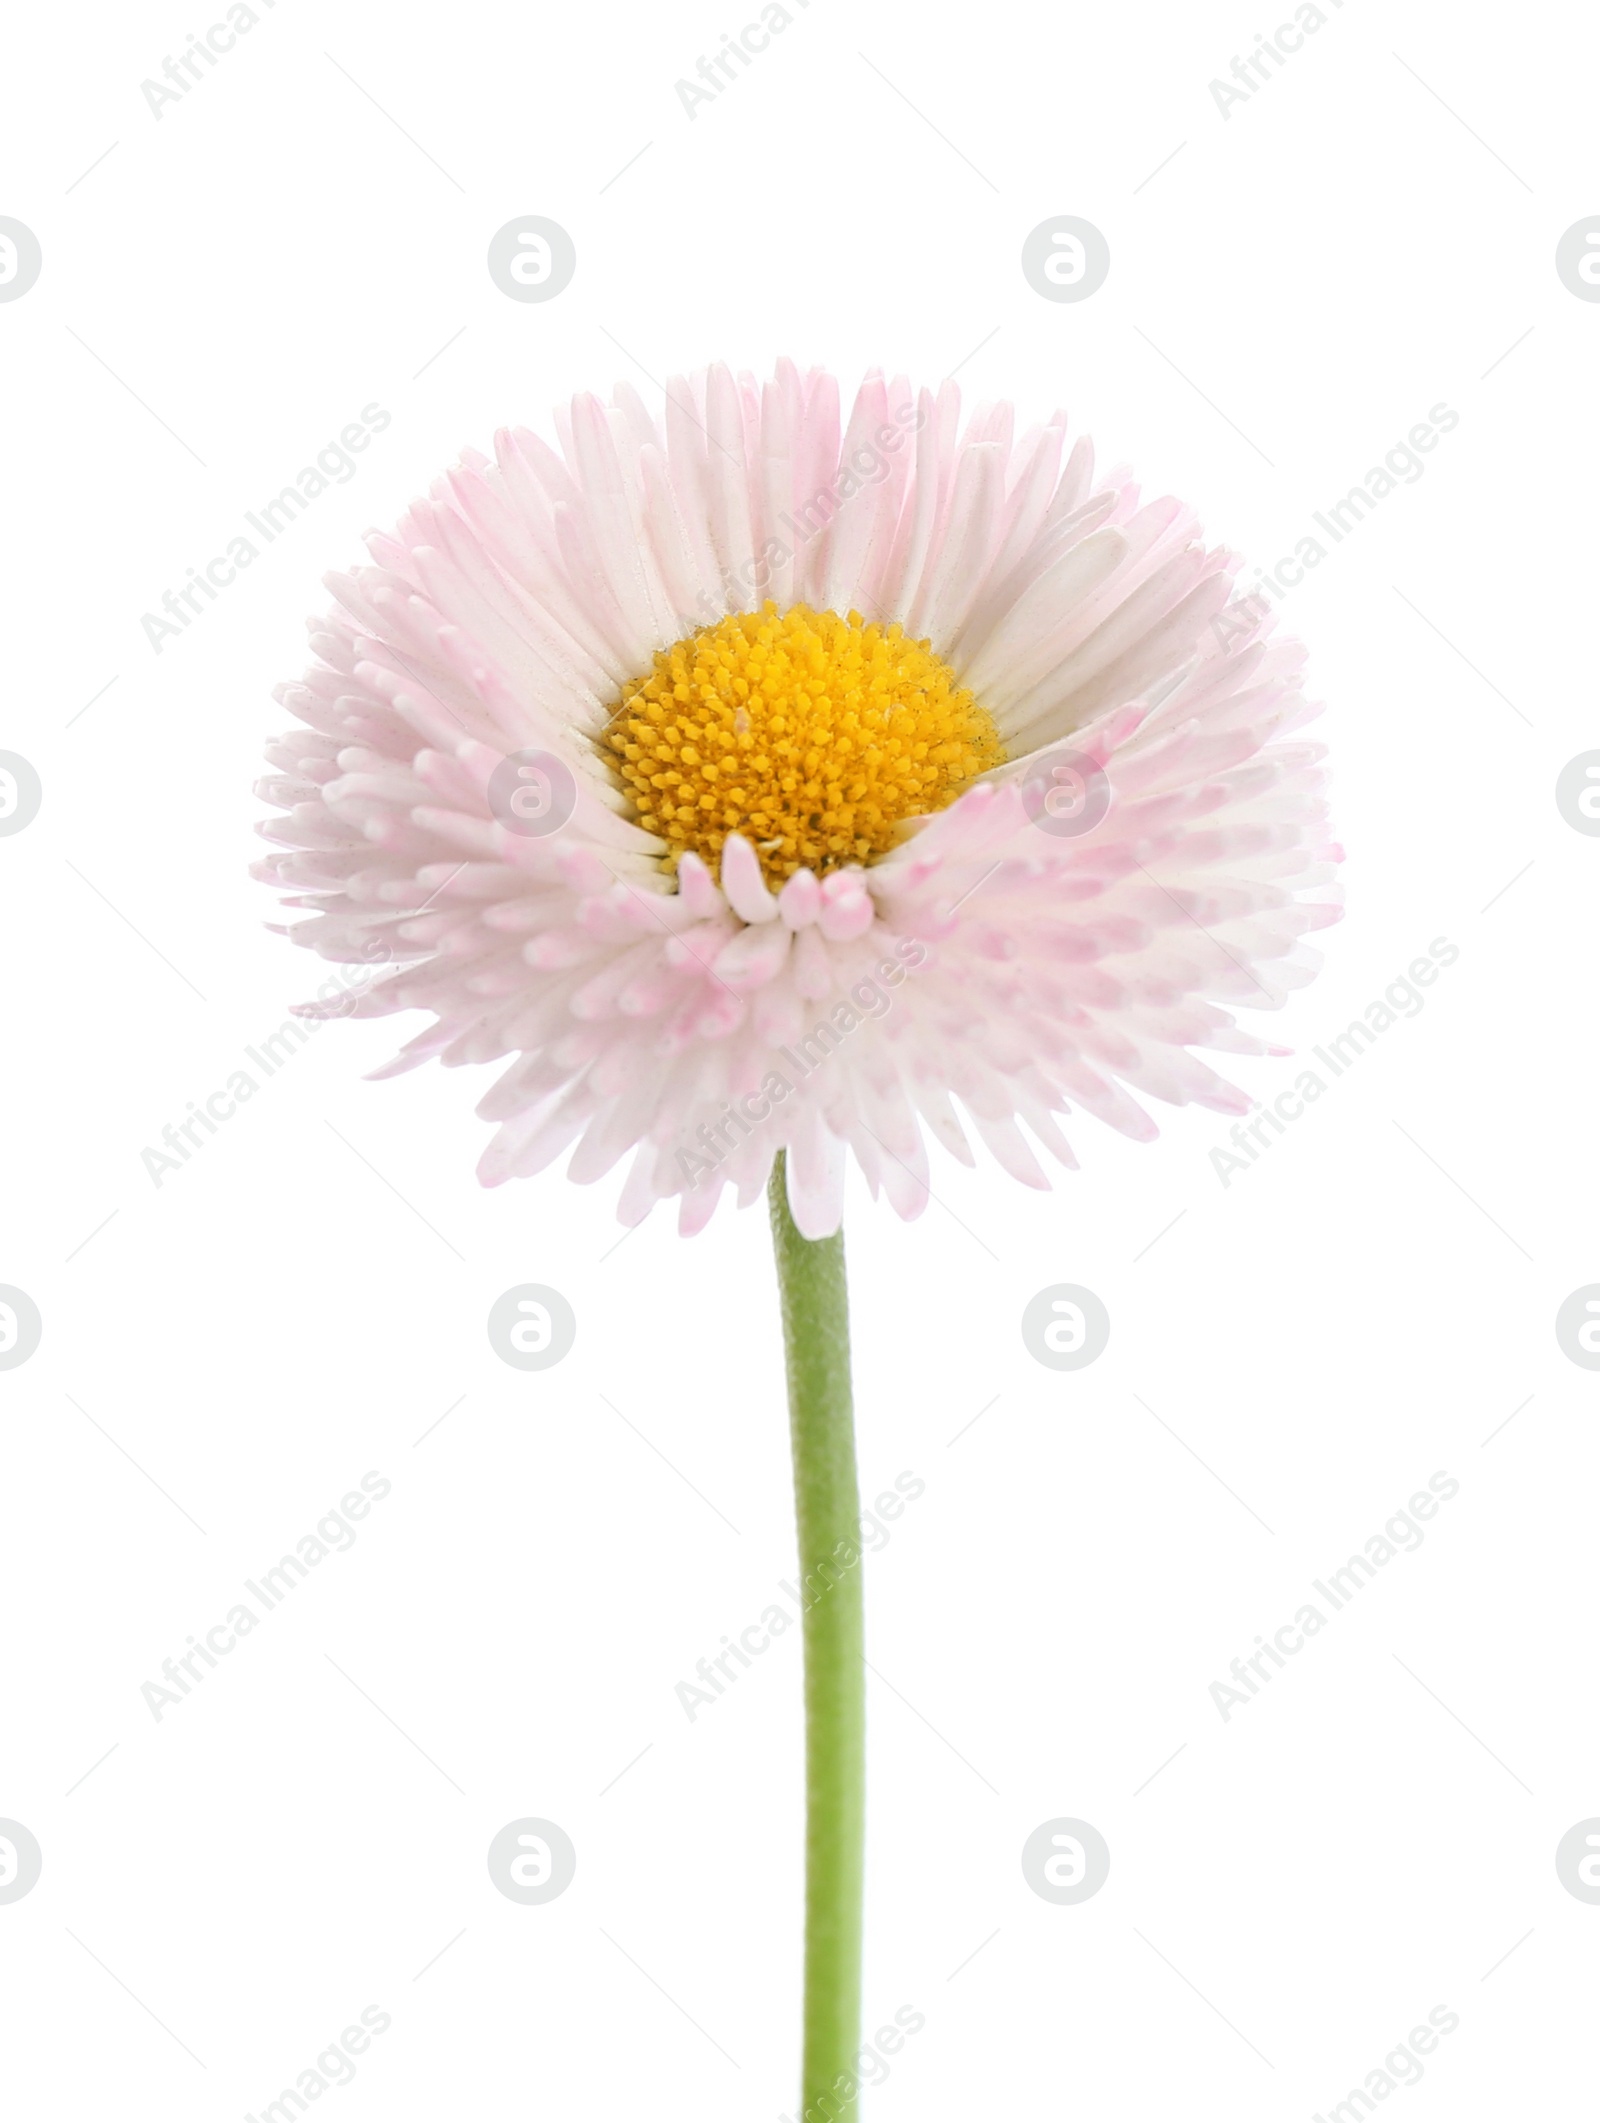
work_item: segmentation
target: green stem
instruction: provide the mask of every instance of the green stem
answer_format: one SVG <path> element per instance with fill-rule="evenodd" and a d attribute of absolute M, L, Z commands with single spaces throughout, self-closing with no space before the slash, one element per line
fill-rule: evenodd
<path fill-rule="evenodd" d="M 850 1375 L 847 1297 L 842 1233 L 814 1243 L 801 1236 L 787 1202 L 785 1157 L 779 1153 L 768 1196 L 785 1336 L 801 1583 L 806 1603 L 804 1618 L 807 1786 L 805 1996 L 800 2123 L 858 2123 L 854 2065 L 860 2046 L 864 1827 L 865 1713 L 860 1527 Z"/>

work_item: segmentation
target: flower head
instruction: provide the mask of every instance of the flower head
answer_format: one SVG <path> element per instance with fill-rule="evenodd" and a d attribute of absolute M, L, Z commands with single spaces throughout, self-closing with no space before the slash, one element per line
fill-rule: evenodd
<path fill-rule="evenodd" d="M 971 1163 L 973 1135 L 1019 1180 L 1047 1184 L 1023 1129 L 1070 1168 L 1058 1117 L 1079 1108 L 1137 1138 L 1156 1133 L 1142 1099 L 1248 1110 L 1195 1051 L 1274 1052 L 1235 1025 L 1230 1007 L 1275 1008 L 1316 969 L 1304 936 L 1337 917 L 1334 869 L 1297 643 L 1273 638 L 1265 601 L 1233 599 L 1234 557 L 1203 545 L 1190 511 L 1105 474 L 1060 413 L 1016 439 L 1009 405 L 982 406 L 961 425 L 958 394 L 868 376 L 842 429 L 835 379 L 782 362 L 767 384 L 717 368 L 670 386 L 661 425 L 627 386 L 558 414 L 560 452 L 522 428 L 497 435 L 494 460 L 469 452 L 333 592 L 338 608 L 312 631 L 313 669 L 278 696 L 303 726 L 271 746 L 274 854 L 257 871 L 311 912 L 291 933 L 329 959 L 383 969 L 352 1014 L 424 1009 L 435 1018 L 390 1067 L 510 1060 L 478 1111 L 499 1124 L 479 1167 L 486 1182 L 535 1173 L 571 1147 L 570 1177 L 592 1181 L 632 1154 L 620 1211 L 630 1223 L 675 1195 L 685 1231 L 705 1224 L 727 1184 L 753 1201 L 784 1147 L 795 1222 L 811 1238 L 838 1227 L 847 1153 L 904 1216 L 928 1201 L 927 1135 Z M 351 1015 L 347 997 L 307 1011 Z"/>

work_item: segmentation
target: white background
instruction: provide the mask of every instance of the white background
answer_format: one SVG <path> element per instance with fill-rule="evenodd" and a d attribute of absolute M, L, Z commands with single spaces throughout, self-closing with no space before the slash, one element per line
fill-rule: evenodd
<path fill-rule="evenodd" d="M 800 1869 L 798 1637 L 786 1637 L 691 1725 L 673 1688 L 768 1604 L 793 1564 L 778 1333 L 762 1212 L 680 1242 L 664 1213 L 617 1245 L 613 1183 L 477 1188 L 482 1073 L 361 1082 L 393 1049 L 393 1023 L 330 1027 L 158 1191 L 140 1159 L 321 976 L 262 926 L 272 904 L 246 877 L 271 683 L 298 675 L 319 582 L 456 454 L 572 393 L 722 359 L 896 369 L 1073 418 L 1256 563 L 1271 563 L 1441 401 L 1460 424 L 1285 605 L 1311 647 L 1351 892 L 1322 977 L 1267 1028 L 1302 1053 L 1336 1033 L 1439 936 L 1460 952 L 1428 997 L 1244 1175 L 1220 1184 L 1217 1116 L 1182 1111 L 1144 1148 L 1075 1122 L 1082 1171 L 1046 1195 L 938 1163 L 935 1207 L 909 1227 L 855 1189 L 847 1210 L 864 1483 L 927 1482 L 869 1571 L 872 1757 L 868 2017 L 927 2016 L 866 2108 L 875 2119 L 1325 2115 L 1439 2004 L 1461 2019 L 1397 2106 L 1448 2119 L 1587 2113 L 1600 1914 L 1561 1889 L 1555 1842 L 1599 1807 L 1595 1381 L 1556 1346 L 1557 1305 L 1595 1279 L 1593 840 L 1556 812 L 1558 770 L 1598 742 L 1593 659 L 1596 307 L 1572 298 L 1552 268 L 1560 232 L 1597 210 L 1592 89 L 1600 42 L 1577 10 L 1349 4 L 1225 119 L 1207 85 L 1290 11 L 1168 1 L 1115 10 L 814 5 L 692 121 L 673 89 L 747 14 L 688 6 L 395 8 L 285 0 L 158 120 L 140 86 L 221 8 L 41 8 L 9 30 L 0 206 L 40 235 L 44 275 L 0 316 L 7 747 L 38 767 L 44 809 L 0 850 L 10 1015 L 1 1279 L 33 1294 L 46 1323 L 38 1355 L 0 1378 L 1 1811 L 39 1837 L 43 1879 L 0 1913 L 5 2075 L 27 2117 L 256 2115 L 370 2004 L 393 2020 L 330 2104 L 338 2116 L 777 2118 L 795 2097 Z M 139 1692 L 371 1468 L 394 1485 L 359 1534 L 158 1724 Z M 371 402 L 393 418 L 359 463 L 157 657 L 141 618 Z M 1261 1695 L 1224 1723 L 1207 1691 L 1440 1469 L 1461 1493 Z M 580 1321 L 571 1358 L 534 1378 L 499 1363 L 483 1330 L 494 1297 L 528 1279 L 562 1288 Z M 492 1833 L 524 1814 L 560 1822 L 579 1851 L 575 1885 L 538 1909 L 498 1895 L 483 1860 Z M 548 306 L 508 302 L 484 270 L 490 235 L 530 211 L 572 231 L 578 275 Z M 1018 268 L 1027 231 L 1067 211 L 1107 232 L 1112 276 L 1081 306 L 1041 301 Z M 1103 1296 L 1113 1339 L 1090 1371 L 1045 1372 L 1020 1342 L 1023 1304 L 1060 1280 Z M 1113 1852 L 1106 1889 L 1068 1909 L 1028 1891 L 1021 1843 L 1055 1815 L 1094 1822 Z M 1271 1096 L 1304 1064 L 1261 1061 L 1232 1073 Z"/>

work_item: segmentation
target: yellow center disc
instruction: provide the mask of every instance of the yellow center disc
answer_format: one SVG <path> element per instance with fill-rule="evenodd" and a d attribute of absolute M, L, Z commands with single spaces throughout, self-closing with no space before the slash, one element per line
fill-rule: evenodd
<path fill-rule="evenodd" d="M 946 807 L 979 774 L 1003 763 L 1005 753 L 992 719 L 927 642 L 910 640 L 901 629 L 798 604 L 782 614 L 770 601 L 760 612 L 731 615 L 657 653 L 651 673 L 625 692 L 603 739 L 641 825 L 669 843 L 668 868 L 692 849 L 716 875 L 727 834 L 739 832 L 755 845 L 768 883 L 777 886 L 803 866 L 817 873 L 877 858 L 894 844 L 901 821 Z"/>

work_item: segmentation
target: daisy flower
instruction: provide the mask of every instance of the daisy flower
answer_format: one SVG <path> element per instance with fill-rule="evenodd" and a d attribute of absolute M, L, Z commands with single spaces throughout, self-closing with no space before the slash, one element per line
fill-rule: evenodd
<path fill-rule="evenodd" d="M 1147 1101 L 1249 1109 L 1201 1055 L 1274 1051 L 1236 1026 L 1233 1008 L 1274 1009 L 1315 967 L 1304 937 L 1336 916 L 1333 867 L 1298 644 L 1273 638 L 1262 600 L 1234 600 L 1235 558 L 1203 543 L 1191 510 L 1106 471 L 1061 412 L 1019 435 L 1008 403 L 962 412 L 958 392 L 869 374 L 844 418 L 836 379 L 781 361 L 767 383 L 718 367 L 670 384 L 659 420 L 626 384 L 557 413 L 558 448 L 523 427 L 499 432 L 492 459 L 469 451 L 349 573 L 328 578 L 336 609 L 312 627 L 313 668 L 277 696 L 303 726 L 271 746 L 269 879 L 311 912 L 291 933 L 327 958 L 384 970 L 361 998 L 308 1006 L 339 1014 L 432 1013 L 395 1065 L 507 1062 L 478 1111 L 499 1126 L 479 1165 L 486 1183 L 536 1173 L 570 1148 L 569 1177 L 592 1182 L 631 1157 L 620 1206 L 628 1223 L 675 1195 L 684 1232 L 700 1229 L 730 1186 L 743 1205 L 759 1195 L 782 1148 L 797 1228 L 813 1239 L 838 1229 L 847 1157 L 904 1217 L 926 1206 L 930 1136 L 970 1164 L 975 1139 L 1017 1180 L 1047 1185 L 1034 1145 L 1073 1166 L 1061 1119 L 1077 1110 L 1139 1139 L 1155 1134 Z"/>
<path fill-rule="evenodd" d="M 720 367 L 672 384 L 659 422 L 627 386 L 556 415 L 559 449 L 524 428 L 500 432 L 492 459 L 471 452 L 331 587 L 337 607 L 312 629 L 313 669 L 279 696 L 302 726 L 271 747 L 274 856 L 257 868 L 307 914 L 289 933 L 352 972 L 309 1015 L 427 1011 L 434 1020 L 381 1075 L 427 1061 L 507 1064 L 478 1110 L 499 1125 L 479 1168 L 488 1183 L 537 1172 L 570 1148 L 569 1177 L 593 1181 L 631 1157 L 620 1212 L 631 1223 L 674 1196 L 684 1232 L 700 1230 L 730 1186 L 742 1204 L 768 1189 L 787 1355 L 806 1669 L 807 1861 L 802 2118 L 855 2123 L 859 2084 L 865 1726 L 861 1554 L 841 1213 L 848 1157 L 904 1217 L 926 1205 L 930 1137 L 970 1163 L 975 1139 L 1016 1179 L 1045 1185 L 1033 1143 L 1072 1166 L 1061 1119 L 1080 1110 L 1136 1138 L 1154 1134 L 1147 1101 L 1249 1109 L 1202 1055 L 1277 1052 L 1235 1024 L 1234 1008 L 1274 1009 L 1315 970 L 1306 936 L 1337 916 L 1334 868 L 1298 645 L 1274 638 L 1264 601 L 1234 597 L 1235 559 L 1202 543 L 1192 512 L 1170 497 L 1148 501 L 1057 414 L 1019 436 L 1003 402 L 961 416 L 958 392 L 869 374 L 844 418 L 834 378 L 783 362 L 766 384 Z"/>

